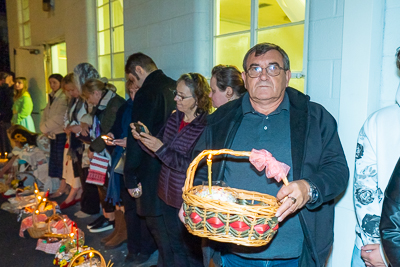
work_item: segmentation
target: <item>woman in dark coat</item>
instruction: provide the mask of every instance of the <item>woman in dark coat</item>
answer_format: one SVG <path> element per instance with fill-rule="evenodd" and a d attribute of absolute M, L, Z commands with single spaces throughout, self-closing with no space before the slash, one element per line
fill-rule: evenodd
<path fill-rule="evenodd" d="M 183 201 L 182 198 L 182 190 L 186 177 L 186 171 L 191 161 L 191 153 L 206 124 L 206 116 L 208 115 L 212 105 L 211 100 L 208 96 L 210 92 L 210 87 L 205 78 L 201 75 L 197 73 L 189 73 L 181 76 L 177 82 L 177 88 L 174 99 L 177 104 L 177 111 L 172 113 L 166 124 L 156 137 L 151 136 L 143 124 L 145 132 L 138 133 L 134 127 L 132 131 L 134 138 L 140 140 L 145 150 L 149 153 L 154 153 L 157 158 L 161 160 L 162 166 L 159 179 L 158 194 L 162 201 L 162 211 L 169 239 L 170 246 L 174 255 L 174 266 L 202 266 L 201 255 L 195 255 L 193 244 L 200 244 L 200 242 L 193 242 L 194 236 L 190 236 L 178 218 L 178 213 Z M 200 245 L 196 252 L 201 252 Z"/>

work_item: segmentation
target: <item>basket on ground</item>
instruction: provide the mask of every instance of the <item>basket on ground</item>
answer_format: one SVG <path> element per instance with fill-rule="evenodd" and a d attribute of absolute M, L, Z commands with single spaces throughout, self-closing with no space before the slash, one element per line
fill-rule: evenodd
<path fill-rule="evenodd" d="M 280 205 L 276 198 L 266 194 L 238 189 L 230 188 L 224 188 L 224 190 L 230 192 L 237 197 L 238 202 L 234 203 L 218 200 L 204 198 L 196 194 L 205 187 L 202 185 L 193 187 L 195 172 L 200 161 L 206 156 L 209 173 L 209 184 L 211 184 L 211 159 L 213 155 L 227 154 L 240 157 L 250 157 L 251 152 L 239 151 L 235 151 L 227 149 L 220 150 L 206 150 L 200 153 L 191 163 L 187 171 L 187 176 L 183 190 L 183 204 L 185 221 L 185 225 L 189 232 L 197 236 L 208 238 L 215 241 L 232 243 L 247 246 L 262 246 L 268 244 L 275 234 L 279 226 L 278 221 L 275 214 Z M 284 183 L 287 184 L 287 179 L 283 179 Z"/>

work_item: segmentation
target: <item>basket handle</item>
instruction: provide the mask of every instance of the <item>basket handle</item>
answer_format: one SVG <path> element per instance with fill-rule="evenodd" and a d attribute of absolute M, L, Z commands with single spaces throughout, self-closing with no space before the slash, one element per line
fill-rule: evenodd
<path fill-rule="evenodd" d="M 222 149 L 218 150 L 205 150 L 203 151 L 192 161 L 187 170 L 187 178 L 184 185 L 183 191 L 185 192 L 194 186 L 193 185 L 195 172 L 200 161 L 206 156 L 212 157 L 213 156 L 223 154 L 227 154 L 235 156 L 243 156 L 250 157 L 251 153 L 252 152 L 246 151 L 236 151 L 229 149 Z M 288 177 L 286 177 L 282 179 L 283 183 L 287 186 L 289 184 L 287 178 Z"/>
<path fill-rule="evenodd" d="M 65 228 L 67 231 L 67 233 L 69 229 L 67 224 L 63 217 L 56 213 L 49 217 L 48 228 L 48 233 L 47 233 L 43 236 L 48 237 L 54 237 L 58 238 L 63 239 L 68 237 L 68 234 L 63 234 L 53 233 L 51 230 L 51 221 L 57 219 L 59 219 L 63 221 L 63 224 Z"/>

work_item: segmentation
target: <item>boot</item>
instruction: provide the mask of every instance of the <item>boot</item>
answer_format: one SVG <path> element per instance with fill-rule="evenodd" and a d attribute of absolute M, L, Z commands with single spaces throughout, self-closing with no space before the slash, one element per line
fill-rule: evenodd
<path fill-rule="evenodd" d="M 120 246 L 127 241 L 127 228 L 123 212 L 119 210 L 115 212 L 115 220 L 116 230 L 113 232 L 116 232 L 114 236 L 107 242 L 105 244 L 105 249 L 112 249 L 116 248 Z"/>
<path fill-rule="evenodd" d="M 118 228 L 118 224 L 115 224 L 115 227 L 113 232 L 109 235 L 101 239 L 101 244 L 104 245 L 109 241 L 117 234 Z"/>

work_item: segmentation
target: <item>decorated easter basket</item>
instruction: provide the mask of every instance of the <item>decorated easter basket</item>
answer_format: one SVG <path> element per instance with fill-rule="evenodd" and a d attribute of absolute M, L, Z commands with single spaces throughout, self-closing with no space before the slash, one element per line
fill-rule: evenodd
<path fill-rule="evenodd" d="M 269 243 L 277 231 L 279 227 L 278 221 L 275 214 L 280 205 L 276 198 L 269 195 L 256 192 L 226 187 L 222 188 L 227 193 L 233 195 L 238 199 L 235 203 L 220 200 L 210 199 L 199 196 L 198 193 L 205 189 L 203 185 L 193 186 L 195 172 L 200 161 L 207 155 L 209 190 L 221 190 L 221 187 L 211 185 L 211 174 L 212 156 L 223 154 L 227 154 L 239 157 L 250 157 L 252 152 L 240 151 L 235 151 L 227 149 L 220 150 L 206 150 L 200 153 L 191 163 L 187 171 L 187 176 L 183 190 L 183 206 L 184 210 L 185 226 L 191 234 L 220 242 L 224 242 L 233 243 L 239 245 L 256 247 L 265 245 Z M 285 175 L 282 180 L 285 185 L 289 184 Z"/>
<path fill-rule="evenodd" d="M 68 267 L 76 266 L 85 267 L 113 267 L 113 262 L 112 264 L 110 260 L 107 264 L 104 258 L 101 253 L 93 249 L 89 249 L 91 250 L 86 250 L 74 256 L 70 262 L 69 261 Z"/>
<path fill-rule="evenodd" d="M 43 236 L 47 233 L 49 233 L 49 222 L 41 221 L 38 220 L 39 212 L 38 208 L 37 210 L 36 209 L 32 214 L 32 226 L 27 229 L 27 230 L 29 234 L 32 238 L 39 238 Z M 56 215 L 56 205 L 51 201 L 45 201 L 41 203 L 45 205 L 51 205 L 53 214 L 52 215 L 52 216 Z"/>

